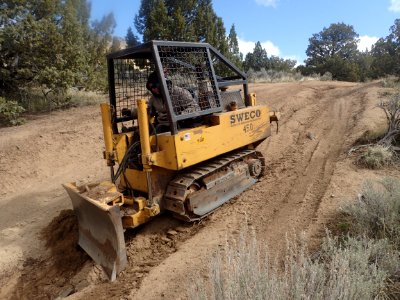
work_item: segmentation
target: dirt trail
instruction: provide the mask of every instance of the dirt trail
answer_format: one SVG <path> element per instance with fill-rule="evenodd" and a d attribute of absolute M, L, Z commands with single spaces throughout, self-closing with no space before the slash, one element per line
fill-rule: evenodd
<path fill-rule="evenodd" d="M 130 231 L 126 234 L 129 266 L 114 283 L 107 283 L 99 269 L 70 243 L 65 251 L 77 255 L 65 262 L 65 268 L 59 268 L 50 251 L 46 252 L 44 243 L 38 239 L 40 231 L 63 209 L 71 207 L 68 198 L 60 186 L 63 181 L 92 181 L 107 177 L 107 170 L 101 158 L 102 144 L 100 119 L 97 107 L 74 109 L 35 120 L 22 127 L 0 130 L 0 189 L 3 193 L 0 200 L 0 267 L 8 277 L 0 277 L 0 298 L 53 298 L 70 294 L 69 299 L 143 298 L 148 299 L 185 299 L 191 276 L 197 271 L 206 277 L 208 262 L 213 252 L 222 245 L 227 237 L 237 234 L 245 222 L 254 227 L 259 238 L 267 243 L 273 254 L 278 254 L 285 248 L 285 233 L 297 233 L 304 231 L 311 240 L 317 240 L 332 213 L 343 200 L 356 194 L 364 178 L 388 175 L 400 176 L 396 169 L 373 172 L 356 168 L 346 153 L 351 144 L 367 130 L 379 123 L 380 111 L 373 108 L 382 89 L 378 83 L 360 84 L 329 82 L 304 82 L 300 83 L 257 84 L 250 87 L 258 96 L 258 101 L 282 112 L 279 132 L 258 147 L 266 157 L 267 174 L 260 182 L 199 223 L 188 224 L 164 215 L 138 229 Z M 63 240 L 73 241 L 74 228 L 68 225 Z M 82 259 L 77 267 L 76 259 Z"/>

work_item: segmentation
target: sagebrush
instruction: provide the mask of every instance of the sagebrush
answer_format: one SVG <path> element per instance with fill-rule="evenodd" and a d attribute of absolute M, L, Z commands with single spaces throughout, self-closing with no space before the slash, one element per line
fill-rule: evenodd
<path fill-rule="evenodd" d="M 310 76 L 304 76 L 299 72 L 277 71 L 277 70 L 261 68 L 261 71 L 255 71 L 251 69 L 247 72 L 248 76 L 249 82 L 257 83 L 268 82 L 292 82 L 297 81 L 318 80 L 325 81 L 332 80 L 332 74 L 327 71 L 324 75 L 314 74 Z"/>
<path fill-rule="evenodd" d="M 400 248 L 400 180 L 393 178 L 386 178 L 378 182 L 366 181 L 363 186 L 361 193 L 357 201 L 350 201 L 343 205 L 341 209 L 346 214 L 352 219 L 352 230 L 355 234 L 364 235 L 375 239 L 386 238 L 393 242 L 399 250 Z"/>
<path fill-rule="evenodd" d="M 216 253 L 210 265 L 208 279 L 195 278 L 188 294 L 193 299 L 301 299 L 385 299 L 387 295 L 386 290 L 386 283 L 392 270 L 388 270 L 380 266 L 381 261 L 390 262 L 389 266 L 398 266 L 398 257 L 394 251 L 388 251 L 390 245 L 386 240 L 374 241 L 363 238 L 350 238 L 343 244 L 339 240 L 328 235 L 324 241 L 319 255 L 313 258 L 308 252 L 305 244 L 288 243 L 287 253 L 282 262 L 276 259 L 271 260 L 268 253 L 268 249 L 259 243 L 253 234 L 250 238 L 246 229 L 239 239 L 227 244 L 224 250 Z"/>
<path fill-rule="evenodd" d="M 395 154 L 391 147 L 382 145 L 373 145 L 366 148 L 365 152 L 359 156 L 358 161 L 359 164 L 368 168 L 374 169 L 378 169 L 391 164 L 394 162 Z"/>
<path fill-rule="evenodd" d="M 387 178 L 378 183 L 366 181 L 357 200 L 352 200 L 343 205 L 341 210 L 348 218 L 347 235 L 332 236 L 328 231 L 318 252 L 310 253 L 305 242 L 288 242 L 285 256 L 278 259 L 271 259 L 267 246 L 258 241 L 255 232 L 246 227 L 242 231 L 238 239 L 227 239 L 224 249 L 217 251 L 210 262 L 209 271 L 205 278 L 198 275 L 193 280 L 188 293 L 191 299 L 293 299 L 399 299 L 400 241 L 400 179 Z"/>
<path fill-rule="evenodd" d="M 352 147 L 349 151 L 349 154 L 355 152 L 361 153 L 358 159 L 358 163 L 372 169 L 380 168 L 391 164 L 398 161 L 400 145 L 400 92 L 392 93 L 385 94 L 385 99 L 378 104 L 377 107 L 383 110 L 386 118 L 386 125 L 384 129 L 380 128 L 371 132 L 367 131 L 363 136 L 358 139 L 358 142 L 366 142 L 369 144 L 363 144 Z"/>

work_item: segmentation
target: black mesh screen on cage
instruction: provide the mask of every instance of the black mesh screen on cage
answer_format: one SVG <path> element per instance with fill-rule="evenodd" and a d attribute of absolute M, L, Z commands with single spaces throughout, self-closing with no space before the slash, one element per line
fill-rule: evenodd
<path fill-rule="evenodd" d="M 173 109 L 176 115 L 186 115 L 192 113 L 221 107 L 221 105 L 216 84 L 211 67 L 206 47 L 170 46 L 158 46 L 158 52 L 166 81 Z"/>
<path fill-rule="evenodd" d="M 241 108 L 245 107 L 243 92 L 239 89 L 239 90 L 226 91 L 222 91 L 221 93 L 221 97 L 222 103 L 224 110 L 231 110 L 235 107 L 237 108 Z"/>
<path fill-rule="evenodd" d="M 242 78 L 234 71 L 224 62 L 216 55 L 212 52 L 209 54 L 211 55 L 211 59 L 213 66 L 215 74 L 216 74 L 217 80 L 223 80 L 223 78 Z"/>
<path fill-rule="evenodd" d="M 149 75 L 154 69 L 154 64 L 151 60 L 139 58 L 135 59 L 128 59 L 124 58 L 122 59 L 114 59 L 114 75 L 115 89 L 116 117 L 119 118 L 123 117 L 122 111 L 125 109 L 130 111 L 137 107 L 137 100 L 142 99 L 149 99 L 150 95 L 151 95 L 146 88 L 146 83 Z"/>

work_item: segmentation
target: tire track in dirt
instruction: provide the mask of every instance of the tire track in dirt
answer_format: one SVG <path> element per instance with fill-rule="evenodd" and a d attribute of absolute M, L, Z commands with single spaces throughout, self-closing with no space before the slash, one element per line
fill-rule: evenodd
<path fill-rule="evenodd" d="M 344 92 L 340 89 L 331 89 L 324 92 L 322 97 L 318 97 L 318 113 L 316 118 L 309 118 L 308 122 L 304 128 L 306 132 L 312 132 L 316 139 L 304 136 L 298 139 L 291 149 L 291 163 L 288 167 L 288 163 L 283 157 L 280 163 L 285 166 L 285 173 L 295 174 L 282 180 L 271 180 L 267 181 L 269 185 L 279 186 L 282 194 L 281 199 L 276 199 L 281 206 L 274 208 L 275 214 L 271 215 L 267 226 L 269 230 L 266 239 L 273 252 L 280 253 L 284 248 L 285 240 L 281 237 L 290 232 L 308 231 L 317 219 L 317 214 L 321 201 L 324 196 L 334 171 L 336 162 L 343 150 L 344 138 L 352 125 L 353 115 L 358 113 L 364 97 L 358 95 L 360 87 L 356 87 Z M 352 97 L 355 93 L 357 97 Z M 280 171 L 276 169 L 275 173 Z"/>

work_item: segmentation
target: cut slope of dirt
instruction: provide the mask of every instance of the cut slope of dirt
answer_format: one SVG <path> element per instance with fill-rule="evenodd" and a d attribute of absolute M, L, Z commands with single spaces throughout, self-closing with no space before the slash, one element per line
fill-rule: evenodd
<path fill-rule="evenodd" d="M 38 298 L 51 298 L 70 295 L 71 299 L 103 299 L 108 298 L 159 299 L 163 297 L 170 299 L 186 298 L 187 287 L 194 272 L 206 275 L 208 261 L 213 252 L 225 242 L 226 237 L 237 234 L 245 221 L 254 228 L 260 240 L 267 242 L 273 255 L 281 253 L 285 246 L 285 234 L 304 231 L 311 241 L 317 241 L 327 222 L 341 201 L 357 194 L 363 179 L 388 175 L 399 176 L 399 170 L 389 169 L 374 172 L 357 168 L 347 156 L 347 149 L 366 131 L 383 122 L 381 112 L 374 108 L 382 89 L 378 83 L 362 84 L 331 82 L 295 82 L 297 83 L 257 84 L 250 87 L 256 92 L 260 103 L 265 103 L 282 113 L 279 132 L 260 145 L 259 150 L 266 156 L 267 169 L 266 176 L 258 183 L 199 223 L 187 224 L 164 215 L 141 227 L 126 233 L 129 267 L 112 283 L 107 282 L 99 269 L 74 246 L 66 241 L 64 253 L 75 253 L 78 258 L 65 256 L 67 269 L 57 268 L 57 252 L 46 251 L 45 241 L 39 241 L 40 231 L 46 227 L 46 236 L 56 237 L 48 246 L 56 244 L 60 238 L 73 242 L 73 235 L 63 236 L 62 232 L 74 229 L 66 211 L 52 223 L 46 226 L 63 209 L 71 207 L 69 201 L 59 184 L 66 181 L 94 181 L 109 175 L 101 156 L 103 145 L 100 119 L 97 107 L 74 109 L 40 118 L 21 127 L 0 129 L 1 192 L 0 201 L 0 267 L 8 277 L 0 279 L 0 298 L 28 298 L 31 294 Z M 25 277 L 32 271 L 36 276 Z"/>

